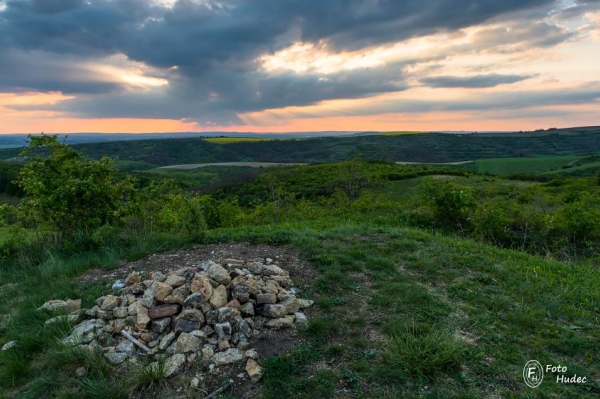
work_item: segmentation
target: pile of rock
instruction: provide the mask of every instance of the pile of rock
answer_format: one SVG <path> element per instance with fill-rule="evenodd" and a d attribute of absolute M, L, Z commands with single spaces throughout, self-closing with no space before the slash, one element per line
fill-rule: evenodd
<path fill-rule="evenodd" d="M 147 280 L 135 271 L 116 287 L 122 286 L 117 294 L 100 297 L 93 308 L 84 312 L 90 318 L 76 325 L 72 334 L 64 339 L 65 343 L 85 346 L 89 348 L 101 347 L 108 361 L 114 364 L 137 360 L 138 355 L 153 356 L 156 361 L 161 357 L 165 360 L 165 376 L 169 377 L 178 373 L 185 364 L 199 359 L 209 364 L 209 369 L 246 360 L 246 370 L 251 378 L 256 381 L 260 378 L 260 368 L 256 362 L 257 352 L 251 349 L 252 338 L 260 335 L 262 329 L 290 328 L 308 323 L 307 318 L 300 310 L 311 306 L 313 302 L 295 297 L 299 290 L 294 288 L 288 273 L 268 259 L 246 261 L 226 259 L 219 264 L 209 260 L 196 267 L 180 269 L 166 275 L 160 272 L 152 272 Z"/>

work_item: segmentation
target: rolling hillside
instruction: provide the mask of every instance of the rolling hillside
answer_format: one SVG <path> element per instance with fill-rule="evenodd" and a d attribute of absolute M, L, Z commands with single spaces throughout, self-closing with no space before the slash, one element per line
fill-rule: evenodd
<path fill-rule="evenodd" d="M 366 159 L 382 159 L 392 161 L 421 162 L 450 162 L 494 158 L 514 158 L 538 156 L 559 156 L 592 154 L 600 151 L 600 130 L 583 131 L 565 131 L 529 133 L 483 134 L 445 134 L 437 133 L 387 136 L 379 135 L 354 137 L 320 138 L 300 140 L 274 140 L 254 142 L 241 142 L 233 140 L 226 145 L 211 142 L 198 138 L 132 141 L 80 144 L 73 146 L 88 156 L 98 158 L 105 155 L 123 162 L 144 162 L 151 165 L 162 166 L 177 164 L 223 162 L 287 162 L 304 163 L 337 162 L 358 155 Z M 0 150 L 0 159 L 10 159 L 18 156 L 19 149 Z"/>

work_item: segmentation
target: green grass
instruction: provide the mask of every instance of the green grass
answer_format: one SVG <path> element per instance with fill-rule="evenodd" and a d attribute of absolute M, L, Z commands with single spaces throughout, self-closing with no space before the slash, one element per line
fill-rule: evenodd
<path fill-rule="evenodd" d="M 581 158 L 577 156 L 567 156 L 563 157 L 551 157 L 529 158 L 508 158 L 490 159 L 476 160 L 477 173 L 488 173 L 496 175 L 508 175 L 520 173 L 531 173 L 556 169 L 560 168 Z"/>
<path fill-rule="evenodd" d="M 590 264 L 569 265 L 452 237 L 442 237 L 412 229 L 345 224 L 325 229 L 296 225 L 294 231 L 288 226 L 215 232 L 217 236 L 268 242 L 283 240 L 299 247 L 306 258 L 312 259 L 320 275 L 311 286 L 318 305 L 309 316 L 312 323 L 304 334 L 329 348 L 318 361 L 305 361 L 300 365 L 282 367 L 280 358 L 263 363 L 269 373 L 277 373 L 265 382 L 266 397 L 277 397 L 276 392 L 295 389 L 305 378 L 315 378 L 317 369 L 327 371 L 314 389 L 323 397 L 337 397 L 327 389 L 327 382 L 335 384 L 337 392 L 345 390 L 357 396 L 388 397 L 420 397 L 425 393 L 429 397 L 519 397 L 533 394 L 522 382 L 521 372 L 526 361 L 533 357 L 544 363 L 560 363 L 579 371 L 595 382 L 600 370 L 594 360 L 600 353 L 595 343 L 600 334 L 594 327 L 597 314 L 595 307 L 600 295 L 595 267 Z M 549 382 L 543 386 L 544 397 L 592 397 L 600 392 L 594 382 L 585 387 L 561 387 Z M 372 330 L 379 331 L 380 340 L 365 339 Z"/>
<path fill-rule="evenodd" d="M 534 394 L 521 380 L 522 366 L 532 357 L 543 363 L 561 364 L 594 382 L 600 375 L 597 318 L 597 305 L 600 300 L 600 279 L 593 264 L 566 264 L 457 238 L 394 226 L 390 220 L 368 217 L 358 222 L 332 218 L 327 220 L 215 230 L 206 235 L 205 242 L 245 241 L 289 245 L 299 250 L 302 258 L 311 262 L 319 276 L 303 288 L 306 297 L 312 297 L 318 304 L 308 312 L 310 324 L 299 336 L 306 341 L 283 356 L 260 360 L 264 370 L 262 397 L 334 398 L 347 392 L 356 397 L 522 397 Z M 16 339 L 21 342 L 18 352 L 0 353 L 1 388 L 34 396 L 41 392 L 78 397 L 126 397 L 130 389 L 162 389 L 161 380 L 152 373 L 142 373 L 132 380 L 114 374 L 111 368 L 86 359 L 77 353 L 62 350 L 52 338 L 66 333 L 61 329 L 47 331 L 42 326 L 46 317 L 31 310 L 46 300 L 57 297 L 83 297 L 87 305 L 105 290 L 101 287 L 80 287 L 73 283 L 75 276 L 92 267 L 110 267 L 127 254 L 106 253 L 69 260 L 54 256 L 35 269 L 3 271 L 2 280 L 19 282 L 12 295 L 2 295 L 0 313 L 13 312 L 10 323 L 2 329 L 3 340 Z M 600 392 L 600 387 L 594 385 L 561 387 L 549 382 L 543 384 L 543 397 L 593 397 Z M 73 377 L 74 369 L 82 364 L 97 368 L 81 381 Z M 147 243 L 144 254 L 157 248 Z"/>
<path fill-rule="evenodd" d="M 260 138 L 240 137 L 220 137 L 216 138 L 206 138 L 202 140 L 215 144 L 227 144 L 245 142 L 256 142 L 269 141 L 274 140 L 269 138 Z"/>
<path fill-rule="evenodd" d="M 599 329 L 600 278 L 596 258 L 573 257 L 568 263 L 471 240 L 450 229 L 408 227 L 407 214 L 421 207 L 419 196 L 423 177 L 403 179 L 422 169 L 379 163 L 368 166 L 372 172 L 393 177 L 348 206 L 334 203 L 317 209 L 315 215 L 281 218 L 278 224 L 242 224 L 235 228 L 207 230 L 196 244 L 243 242 L 290 246 L 316 275 L 300 287 L 304 298 L 315 299 L 315 306 L 306 311 L 310 324 L 297 333 L 298 344 L 286 353 L 260 361 L 264 373 L 259 398 L 333 398 L 340 397 L 375 398 L 594 397 L 600 394 Z M 85 308 L 92 306 L 94 299 L 107 293 L 106 282 L 82 286 L 76 278 L 92 268 L 111 270 L 123 260 L 137 259 L 149 254 L 190 245 L 190 237 L 164 233 L 128 233 L 118 237 L 112 235 L 95 250 L 67 253 L 52 248 L 51 242 L 31 240 L 17 262 L 0 267 L 0 345 L 12 339 L 20 342 L 14 350 L 0 352 L 0 395 L 30 398 L 57 397 L 170 397 L 179 386 L 188 394 L 189 380 L 200 368 L 193 367 L 187 374 L 166 382 L 159 371 L 142 364 L 124 373 L 109 365 L 99 353 L 85 353 L 59 344 L 59 339 L 69 333 L 66 322 L 44 329 L 44 321 L 55 315 L 34 310 L 47 300 L 58 298 L 83 298 Z M 597 184 L 590 179 L 567 179 L 550 185 L 485 176 L 450 176 L 435 168 L 436 178 L 471 188 L 477 203 L 492 199 L 551 214 L 554 209 L 585 191 L 597 192 Z M 332 187 L 340 181 L 323 179 L 336 176 L 336 165 L 316 165 L 295 169 L 282 169 L 273 173 L 290 193 L 314 194 L 325 183 Z M 561 386 L 552 383 L 553 375 L 535 392 L 522 382 L 522 367 L 531 358 L 546 364 L 566 365 L 570 373 L 589 378 L 586 386 Z M 209 176 L 199 171 L 161 172 L 153 173 L 198 183 Z M 85 367 L 88 372 L 84 378 L 74 378 L 76 368 Z"/>
<path fill-rule="evenodd" d="M 442 331 L 423 325 L 398 323 L 401 325 L 390 330 L 388 347 L 384 354 L 383 361 L 387 367 L 418 377 L 435 378 L 436 376 L 459 371 L 462 366 L 462 354 L 465 344 L 458 341 L 452 336 Z"/>

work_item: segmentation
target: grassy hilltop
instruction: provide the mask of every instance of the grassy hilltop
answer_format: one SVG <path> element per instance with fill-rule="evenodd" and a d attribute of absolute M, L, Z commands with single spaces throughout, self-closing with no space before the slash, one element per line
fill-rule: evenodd
<path fill-rule="evenodd" d="M 50 298 L 82 298 L 84 307 L 90 308 L 96 298 L 107 293 L 116 276 L 82 284 L 82 276 L 123 272 L 123 262 L 142 260 L 153 253 L 191 250 L 195 245 L 229 248 L 240 244 L 293 253 L 306 267 L 307 278 L 299 278 L 302 297 L 316 302 L 307 312 L 310 325 L 299 330 L 288 347 L 259 360 L 264 378 L 252 389 L 238 382 L 221 397 L 306 398 L 591 398 L 600 395 L 599 335 L 600 183 L 596 167 L 598 145 L 596 132 L 558 134 L 537 137 L 413 134 L 391 136 L 232 143 L 210 143 L 199 139 L 96 144 L 75 147 L 91 158 L 106 154 L 129 163 L 130 173 L 74 155 L 69 167 L 55 163 L 71 192 L 60 185 L 46 195 L 63 195 L 67 202 L 48 201 L 46 214 L 30 200 L 22 200 L 18 214 L 12 204 L 1 207 L 5 227 L 0 230 L 0 345 L 15 340 L 18 346 L 0 353 L 0 390 L 2 397 L 49 398 L 205 397 L 225 380 L 207 379 L 203 392 L 189 387 L 192 376 L 206 371 L 200 361 L 172 380 L 144 371 L 144 364 L 131 365 L 125 373 L 102 358 L 66 348 L 56 340 L 69 334 L 72 325 L 66 322 L 47 328 L 43 323 L 55 314 L 34 310 Z M 115 182 L 124 182 L 117 199 L 105 213 L 80 225 L 76 219 L 77 189 L 83 164 L 103 177 L 94 184 L 117 188 Z M 587 377 L 587 384 L 555 384 L 557 375 L 549 373 L 540 388 L 529 389 L 522 380 L 523 365 L 531 359 L 568 368 L 567 375 Z M 162 165 L 225 161 L 322 162 L 310 165 L 264 168 L 210 167 L 187 170 L 154 169 Z M 390 161 L 441 162 L 479 159 L 477 163 L 457 166 L 399 165 Z M 10 193 L 17 201 L 28 193 L 46 194 L 34 190 L 40 174 L 29 173 L 30 185 Z M 554 156 L 511 159 L 499 162 L 497 158 L 517 157 L 527 151 Z M 60 216 L 73 222 L 58 229 Z M 74 371 L 83 366 L 88 373 L 78 378 Z M 11 163 L 6 173 L 17 173 Z"/>

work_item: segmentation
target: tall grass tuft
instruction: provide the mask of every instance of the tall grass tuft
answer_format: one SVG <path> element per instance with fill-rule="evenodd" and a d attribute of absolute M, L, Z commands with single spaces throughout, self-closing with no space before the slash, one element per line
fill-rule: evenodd
<path fill-rule="evenodd" d="M 85 378 L 77 382 L 80 389 L 80 397 L 88 399 L 128 399 L 128 394 L 118 382 L 107 379 L 93 379 Z"/>
<path fill-rule="evenodd" d="M 155 390 L 161 386 L 166 382 L 165 373 L 165 362 L 164 358 L 159 358 L 157 362 L 144 365 L 133 371 L 132 370 L 131 376 L 127 382 L 130 395 L 137 391 L 138 392 L 153 390 Z"/>
<path fill-rule="evenodd" d="M 425 326 L 419 326 L 413 322 L 401 327 L 397 327 L 390 331 L 390 337 L 386 351 L 383 355 L 383 361 L 390 366 L 401 370 L 410 375 L 419 377 L 434 378 L 440 374 L 456 372 L 462 368 L 462 346 L 450 335 L 442 331 L 430 329 Z"/>

